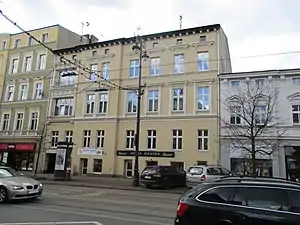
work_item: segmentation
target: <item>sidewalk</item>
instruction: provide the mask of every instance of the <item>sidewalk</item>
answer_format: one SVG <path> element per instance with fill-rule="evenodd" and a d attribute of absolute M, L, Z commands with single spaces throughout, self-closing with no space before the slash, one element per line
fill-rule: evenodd
<path fill-rule="evenodd" d="M 35 178 L 32 173 L 24 172 L 24 176 L 32 177 L 37 180 L 40 180 L 43 184 L 54 185 L 75 186 L 100 188 L 122 190 L 144 191 L 151 192 L 164 192 L 168 193 L 181 194 L 185 192 L 186 188 L 181 187 L 179 188 L 175 188 L 166 190 L 160 189 L 149 189 L 142 185 L 139 187 L 135 187 L 132 185 L 133 181 L 132 179 L 123 178 L 107 177 L 82 176 L 72 176 L 72 179 L 68 181 L 60 181 L 54 180 L 53 174 L 37 174 Z"/>

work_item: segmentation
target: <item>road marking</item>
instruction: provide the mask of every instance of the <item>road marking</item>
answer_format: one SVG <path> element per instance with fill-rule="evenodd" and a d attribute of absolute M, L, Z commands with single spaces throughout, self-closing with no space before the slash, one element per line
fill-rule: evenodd
<path fill-rule="evenodd" d="M 87 224 L 91 225 L 89 224 L 99 225 L 103 225 L 103 224 L 96 221 L 72 221 L 74 222 L 68 221 L 70 222 L 34 222 L 18 223 L 0 223 L 0 225 L 51 225 L 49 224 L 58 225 L 65 225 L 82 224 Z"/>
<path fill-rule="evenodd" d="M 13 207 L 29 209 L 32 209 L 45 211 L 56 212 L 64 214 L 72 214 L 77 215 L 88 216 L 98 218 L 114 219 L 116 220 L 132 222 L 136 222 L 140 223 L 141 222 L 145 224 L 163 225 L 167 225 L 165 224 L 152 221 L 140 220 L 136 219 L 132 219 L 121 217 L 105 215 L 94 214 L 90 213 L 86 213 L 73 211 L 67 210 L 62 210 L 47 208 L 43 208 L 27 206 L 14 205 Z M 6 224 L 9 225 L 19 225 L 17 224 Z M 25 224 L 28 225 L 32 225 L 30 224 Z M 2 224 L 0 224 L 0 225 L 4 225 Z M 99 224 L 101 225 L 101 223 Z M 21 223 L 20 225 L 22 225 Z"/>

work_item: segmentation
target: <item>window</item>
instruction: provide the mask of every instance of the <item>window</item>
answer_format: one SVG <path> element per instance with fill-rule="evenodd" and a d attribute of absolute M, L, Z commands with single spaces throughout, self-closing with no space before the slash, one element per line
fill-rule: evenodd
<path fill-rule="evenodd" d="M 44 43 L 48 42 L 49 37 L 48 33 L 44 33 L 46 34 L 42 34 L 42 43 Z"/>
<path fill-rule="evenodd" d="M 263 124 L 265 123 L 267 118 L 266 119 L 267 110 L 267 106 L 265 105 L 261 105 L 263 106 L 256 106 L 255 109 L 255 120 L 256 124 Z"/>
<path fill-rule="evenodd" d="M 295 85 L 300 85 L 300 78 L 292 78 L 292 83 Z"/>
<path fill-rule="evenodd" d="M 26 84 L 22 84 L 20 85 L 19 96 L 19 100 L 25 100 L 27 99 L 28 91 L 28 85 Z"/>
<path fill-rule="evenodd" d="M 97 135 L 96 146 L 97 148 L 101 148 L 101 150 L 104 146 L 105 131 L 103 130 L 97 130 Z"/>
<path fill-rule="evenodd" d="M 88 94 L 86 97 L 86 108 L 85 113 L 88 114 L 92 114 L 94 113 L 95 101 L 95 94 Z"/>
<path fill-rule="evenodd" d="M 184 107 L 183 104 L 184 106 L 184 89 L 182 88 L 174 88 L 173 90 L 173 94 L 172 99 L 173 97 L 172 105 L 173 103 L 172 110 L 175 111 L 183 111 Z"/>
<path fill-rule="evenodd" d="M 14 88 L 16 87 L 12 86 L 8 86 L 7 88 L 6 99 L 8 101 L 13 101 L 14 93 Z"/>
<path fill-rule="evenodd" d="M 173 130 L 173 150 L 182 150 L 182 130 Z"/>
<path fill-rule="evenodd" d="M 298 213 L 299 215 L 300 211 L 300 192 L 298 191 L 287 191 L 290 198 L 289 197 L 290 201 L 290 206 L 289 211 L 294 213 Z"/>
<path fill-rule="evenodd" d="M 126 149 L 133 149 L 134 147 L 135 135 L 134 130 L 127 130 L 126 133 Z"/>
<path fill-rule="evenodd" d="M 97 51 L 93 51 L 92 54 L 92 56 L 96 56 L 97 55 Z"/>
<path fill-rule="evenodd" d="M 73 142 L 73 131 L 72 130 L 68 130 L 66 131 L 65 132 L 65 141 L 71 143 Z"/>
<path fill-rule="evenodd" d="M 20 47 L 21 41 L 20 39 L 16 39 L 14 45 L 14 47 L 15 49 Z"/>
<path fill-rule="evenodd" d="M 150 75 L 159 75 L 160 73 L 160 57 L 154 57 L 156 58 L 151 58 L 150 61 Z"/>
<path fill-rule="evenodd" d="M 128 92 L 127 95 L 127 112 L 130 113 L 135 113 L 137 110 L 137 97 L 135 92 Z"/>
<path fill-rule="evenodd" d="M 239 80 L 235 80 L 230 82 L 231 87 L 239 87 L 240 85 L 240 81 Z"/>
<path fill-rule="evenodd" d="M 205 42 L 206 40 L 206 35 L 201 35 L 199 38 L 200 43 L 201 42 Z"/>
<path fill-rule="evenodd" d="M 77 57 L 77 55 L 72 55 L 72 60 L 76 61 Z"/>
<path fill-rule="evenodd" d="M 183 73 L 185 68 L 185 59 L 184 54 L 176 54 L 178 55 L 174 55 L 174 73 Z"/>
<path fill-rule="evenodd" d="M 158 42 L 153 42 L 152 47 L 154 49 L 158 47 Z"/>
<path fill-rule="evenodd" d="M 183 40 L 181 39 L 177 39 L 176 42 L 177 45 L 182 45 L 183 44 Z"/>
<path fill-rule="evenodd" d="M 32 57 L 31 56 L 27 56 L 26 58 L 25 56 L 24 67 L 24 72 L 27 72 L 31 70 Z"/>
<path fill-rule="evenodd" d="M 187 172 L 190 174 L 199 175 L 201 175 L 203 172 L 203 167 L 190 167 Z"/>
<path fill-rule="evenodd" d="M 135 78 L 139 76 L 139 65 L 140 67 L 139 63 L 140 65 L 139 59 L 134 59 L 136 60 L 131 60 L 130 63 L 130 78 Z"/>
<path fill-rule="evenodd" d="M 197 110 L 209 110 L 210 106 L 209 107 L 210 103 L 210 92 L 209 94 L 210 90 L 209 87 L 198 87 L 198 97 L 197 106 Z"/>
<path fill-rule="evenodd" d="M 105 49 L 104 52 L 105 54 L 109 54 L 110 52 L 109 48 Z"/>
<path fill-rule="evenodd" d="M 108 109 L 108 93 L 100 93 L 99 96 L 99 114 L 106 114 Z"/>
<path fill-rule="evenodd" d="M 23 129 L 23 125 L 24 113 L 17 113 L 16 118 L 16 125 L 15 130 L 19 131 Z"/>
<path fill-rule="evenodd" d="M 110 79 L 110 62 L 105 62 L 107 63 L 103 63 L 102 66 L 102 78 L 108 80 Z"/>
<path fill-rule="evenodd" d="M 55 108 L 55 116 L 71 116 L 73 112 L 73 105 L 74 99 L 72 98 L 62 98 L 60 99 L 56 99 Z"/>
<path fill-rule="evenodd" d="M 2 43 L 2 50 L 5 50 L 6 48 L 7 41 L 6 43 L 5 39 Z"/>
<path fill-rule="evenodd" d="M 38 126 L 38 121 L 39 113 L 37 112 L 33 112 L 31 113 L 30 122 L 30 130 L 37 130 Z"/>
<path fill-rule="evenodd" d="M 51 147 L 57 147 L 57 144 L 59 140 L 59 131 L 52 131 L 51 134 Z"/>
<path fill-rule="evenodd" d="M 102 159 L 94 159 L 93 170 L 94 173 L 102 173 Z"/>
<path fill-rule="evenodd" d="M 35 83 L 34 90 L 34 99 L 42 99 L 43 95 L 43 84 L 41 83 Z"/>
<path fill-rule="evenodd" d="M 59 73 L 58 82 L 58 86 L 70 86 L 74 85 L 76 81 L 76 77 L 77 71 L 75 71 L 75 69 L 73 70 L 68 70 L 60 71 Z"/>
<path fill-rule="evenodd" d="M 208 130 L 198 130 L 198 150 L 208 150 Z"/>
<path fill-rule="evenodd" d="M 197 161 L 197 165 L 203 165 L 207 166 L 207 161 Z"/>
<path fill-rule="evenodd" d="M 240 117 L 241 111 L 241 106 L 231 106 L 229 107 L 230 113 L 230 124 L 237 125 L 241 124 L 241 115 Z"/>
<path fill-rule="evenodd" d="M 292 105 L 292 109 L 293 123 L 296 124 L 300 124 L 300 105 Z"/>
<path fill-rule="evenodd" d="M 28 37 L 28 46 L 32 46 L 33 44 L 33 38 L 32 37 Z"/>
<path fill-rule="evenodd" d="M 203 194 L 202 194 L 197 198 L 201 201 L 211 202 L 218 203 L 222 203 L 224 204 L 229 203 L 230 196 L 232 195 L 234 189 L 230 187 L 222 187 L 218 188 L 215 188 L 208 191 Z"/>
<path fill-rule="evenodd" d="M 98 68 L 98 64 L 92 64 L 90 67 L 91 72 L 90 73 L 90 78 L 88 78 L 92 81 L 96 81 L 98 76 L 97 77 Z"/>
<path fill-rule="evenodd" d="M 265 79 L 256 79 L 255 82 L 256 85 L 260 87 L 262 87 L 264 85 L 265 81 Z"/>
<path fill-rule="evenodd" d="M 159 99 L 159 91 L 157 90 L 149 90 L 148 93 L 148 112 L 156 112 L 158 111 Z"/>
<path fill-rule="evenodd" d="M 148 135 L 148 143 L 147 141 L 148 150 L 155 150 L 156 148 L 156 130 L 149 130 L 147 131 Z"/>
<path fill-rule="evenodd" d="M 248 206 L 251 207 L 265 209 L 283 211 L 287 211 L 288 207 L 288 197 L 286 192 L 282 190 L 273 188 L 257 187 L 238 187 L 237 189 L 232 203 L 236 205 Z"/>
<path fill-rule="evenodd" d="M 83 147 L 89 148 L 90 146 L 91 132 L 91 130 L 84 130 L 83 133 L 84 137 L 83 135 Z"/>
<path fill-rule="evenodd" d="M 18 72 L 18 59 L 13 59 L 12 62 L 11 73 L 13 73 L 13 74 Z"/>
<path fill-rule="evenodd" d="M 38 70 L 42 70 L 46 68 L 46 54 L 40 54 L 39 57 L 38 66 Z"/>
<path fill-rule="evenodd" d="M 209 53 L 207 52 L 199 52 L 198 55 L 198 71 L 207 71 L 209 67 Z"/>
<path fill-rule="evenodd" d="M 3 131 L 7 131 L 9 129 L 10 115 L 11 114 L 6 113 L 4 115 L 3 113 L 2 125 L 2 129 Z"/>

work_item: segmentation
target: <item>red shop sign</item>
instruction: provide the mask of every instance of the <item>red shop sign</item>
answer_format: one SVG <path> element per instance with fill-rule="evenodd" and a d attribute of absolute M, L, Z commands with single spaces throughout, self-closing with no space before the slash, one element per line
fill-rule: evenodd
<path fill-rule="evenodd" d="M 35 149 L 36 144 L 34 143 L 0 143 L 0 150 L 4 151 L 8 150 L 6 151 L 14 151 L 12 150 L 19 151 L 34 151 Z"/>

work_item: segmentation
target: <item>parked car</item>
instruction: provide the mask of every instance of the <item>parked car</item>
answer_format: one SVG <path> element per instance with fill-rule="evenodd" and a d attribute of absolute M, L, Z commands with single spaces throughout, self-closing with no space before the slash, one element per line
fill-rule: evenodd
<path fill-rule="evenodd" d="M 40 182 L 35 180 L 28 177 L 24 177 L 22 174 L 10 167 L 4 166 L 0 166 L 0 203 L 11 200 L 24 199 L 30 199 L 37 198 L 41 196 L 43 191 L 43 187 L 41 183 Z"/>
<path fill-rule="evenodd" d="M 270 178 L 234 177 L 228 177 L 209 183 L 199 185 L 188 191 L 183 195 L 178 204 L 177 214 L 174 225 L 265 225 L 299 225 L 300 217 L 300 187 L 299 183 L 280 179 Z"/>
<path fill-rule="evenodd" d="M 193 187 L 201 183 L 205 183 L 214 181 L 223 177 L 230 176 L 234 175 L 233 174 L 232 172 L 221 166 L 209 165 L 196 165 L 190 167 L 187 172 L 187 176 L 186 183 L 187 187 Z"/>
<path fill-rule="evenodd" d="M 170 166 L 165 166 L 158 165 L 154 166 L 148 166 L 142 171 L 141 176 L 141 183 L 149 187 L 157 186 L 161 187 L 168 188 L 176 186 L 185 186 L 186 178 L 186 172 L 183 170 Z"/>

